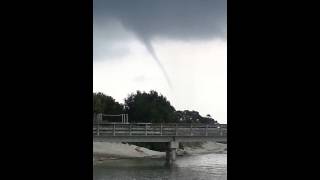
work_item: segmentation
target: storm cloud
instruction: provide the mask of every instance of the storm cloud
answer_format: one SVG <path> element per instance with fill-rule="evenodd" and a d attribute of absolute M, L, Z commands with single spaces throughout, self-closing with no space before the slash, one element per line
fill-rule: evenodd
<path fill-rule="evenodd" d="M 171 87 L 171 83 L 169 77 L 159 59 L 152 45 L 153 39 L 161 38 L 173 40 L 192 41 L 204 41 L 216 38 L 225 39 L 227 31 L 227 0 L 94 0 L 93 8 L 94 16 L 94 28 L 103 27 L 110 18 L 119 21 L 126 30 L 130 31 L 143 43 L 150 54 L 159 66 L 165 77 L 170 87 Z M 107 27 L 104 32 L 108 33 Z"/>
<path fill-rule="evenodd" d="M 209 38 L 225 38 L 227 27 L 227 1 L 225 0 L 94 0 L 94 19 L 97 24 L 103 23 L 110 17 L 118 19 L 126 28 L 134 32 L 140 38 L 144 38 L 151 40 L 154 38 L 165 38 L 183 40 L 205 40 Z"/>

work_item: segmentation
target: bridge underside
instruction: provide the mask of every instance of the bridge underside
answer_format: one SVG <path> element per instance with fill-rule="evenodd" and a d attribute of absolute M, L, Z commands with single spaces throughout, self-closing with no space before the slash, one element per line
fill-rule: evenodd
<path fill-rule="evenodd" d="M 93 137 L 93 141 L 96 142 L 173 142 L 171 141 L 180 142 L 199 142 L 206 141 L 223 142 L 227 142 L 227 137 L 222 137 L 202 136 L 110 136 L 106 137 L 100 136 L 95 136 L 97 137 Z"/>

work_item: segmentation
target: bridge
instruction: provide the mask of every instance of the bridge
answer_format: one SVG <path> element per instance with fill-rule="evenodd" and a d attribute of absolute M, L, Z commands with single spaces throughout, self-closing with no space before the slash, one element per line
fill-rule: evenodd
<path fill-rule="evenodd" d="M 171 164 L 176 158 L 176 150 L 179 146 L 179 142 L 195 142 L 208 141 L 223 142 L 227 142 L 227 124 L 216 124 L 182 123 L 128 123 L 126 120 L 121 123 L 116 123 L 102 122 L 97 121 L 93 123 L 93 141 L 108 142 L 168 142 L 168 149 L 166 153 L 166 159 L 168 164 Z"/>

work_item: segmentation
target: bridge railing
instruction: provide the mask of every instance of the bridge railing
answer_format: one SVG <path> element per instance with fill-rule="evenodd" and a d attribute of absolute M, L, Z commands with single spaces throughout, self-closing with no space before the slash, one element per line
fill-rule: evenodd
<path fill-rule="evenodd" d="M 227 124 L 209 124 L 187 123 L 132 123 L 128 124 L 116 123 L 105 123 L 102 122 L 98 123 L 93 123 L 93 135 L 96 136 L 227 136 Z"/>

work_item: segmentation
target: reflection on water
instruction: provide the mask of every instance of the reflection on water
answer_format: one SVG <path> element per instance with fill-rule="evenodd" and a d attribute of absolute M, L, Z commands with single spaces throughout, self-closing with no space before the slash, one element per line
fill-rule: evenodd
<path fill-rule="evenodd" d="M 108 161 L 94 166 L 93 179 L 96 180 L 227 180 L 227 154 L 208 154 L 206 155 L 198 155 L 188 156 L 182 157 L 177 159 L 175 163 L 172 167 L 165 167 L 165 159 L 154 159 L 150 158 L 134 159 L 128 159 L 108 160 Z"/>

